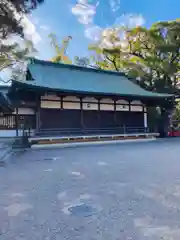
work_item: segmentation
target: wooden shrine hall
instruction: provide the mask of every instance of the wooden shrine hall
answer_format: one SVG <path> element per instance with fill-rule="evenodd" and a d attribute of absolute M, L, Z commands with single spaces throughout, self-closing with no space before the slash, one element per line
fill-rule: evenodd
<path fill-rule="evenodd" d="M 93 69 L 73 65 L 69 65 L 58 63 L 54 63 L 35 59 L 31 59 L 30 63 L 28 64 L 26 78 L 20 81 L 14 80 L 8 90 L 8 96 L 14 109 L 8 116 L 14 116 L 13 127 L 8 127 L 9 130 L 16 129 L 16 134 L 20 128 L 29 129 L 31 135 L 40 136 L 55 136 L 93 134 L 121 134 L 146 133 L 150 131 L 148 127 L 148 117 L 147 110 L 149 106 L 156 106 L 173 97 L 167 94 L 163 94 L 147 91 L 142 88 L 131 80 L 123 73 Z"/>

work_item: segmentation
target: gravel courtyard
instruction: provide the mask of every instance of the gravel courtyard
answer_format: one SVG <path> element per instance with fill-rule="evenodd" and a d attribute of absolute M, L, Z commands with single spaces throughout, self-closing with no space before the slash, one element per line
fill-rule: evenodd
<path fill-rule="evenodd" d="M 131 239 L 135 240 L 148 239 L 154 240 L 159 239 L 168 240 L 180 240 L 180 139 L 160 140 L 144 143 L 140 143 L 94 146 L 62 149 L 40 150 L 30 150 L 13 156 L 9 164 L 5 167 L 0 167 L 0 240 L 6 240 L 100 240 L 124 240 Z"/>

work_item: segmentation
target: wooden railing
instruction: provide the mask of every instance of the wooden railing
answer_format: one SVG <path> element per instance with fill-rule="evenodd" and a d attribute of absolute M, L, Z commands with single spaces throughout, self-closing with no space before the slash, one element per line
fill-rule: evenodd
<path fill-rule="evenodd" d="M 7 115 L 0 116 L 0 130 L 13 130 L 17 129 L 21 130 L 29 128 L 31 129 L 35 129 L 36 123 L 35 115 L 19 115 L 17 116 L 12 114 L 10 115 L 11 114 Z"/>
<path fill-rule="evenodd" d="M 148 128 L 140 127 L 129 127 L 123 126 L 125 127 L 107 128 L 103 128 L 95 129 L 90 128 L 82 129 L 78 128 L 68 129 L 42 129 L 38 132 L 35 134 L 38 136 L 59 136 L 83 135 L 88 135 L 107 134 L 133 134 L 144 133 L 148 133 L 149 131 L 149 129 Z"/>

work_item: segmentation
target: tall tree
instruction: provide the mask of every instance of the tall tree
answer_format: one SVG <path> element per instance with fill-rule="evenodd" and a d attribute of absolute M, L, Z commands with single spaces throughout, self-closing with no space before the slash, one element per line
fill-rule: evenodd
<path fill-rule="evenodd" d="M 180 71 L 180 20 L 175 20 L 175 21 L 155 23 L 150 29 L 139 27 L 132 29 L 121 29 L 121 31 L 114 30 L 110 31 L 108 36 L 105 40 L 102 38 L 99 43 L 90 47 L 95 53 L 95 64 L 101 68 L 109 69 L 119 71 L 124 71 L 130 76 L 139 80 L 139 82 L 144 88 L 161 92 L 176 92 L 179 81 Z M 123 38 L 120 36 L 123 31 Z M 99 57 L 100 61 L 96 61 Z"/>
<path fill-rule="evenodd" d="M 21 25 L 21 16 L 24 14 L 29 13 L 34 9 L 41 3 L 45 0 L 1 0 L 0 3 L 0 39 L 4 39 L 8 37 L 9 35 L 13 34 L 17 34 L 21 36 L 23 36 L 23 28 Z"/>
<path fill-rule="evenodd" d="M 115 30 L 109 31 L 109 35 L 101 39 L 99 43 L 94 46 L 90 46 L 90 50 L 95 51 L 95 65 L 104 69 L 109 69 L 117 71 L 122 71 L 137 81 L 143 88 L 160 92 L 173 93 L 179 93 L 180 69 L 180 20 L 174 20 L 176 21 L 163 22 L 159 22 L 153 25 L 148 29 L 142 27 L 138 27 L 131 29 L 120 29 L 123 31 Z M 159 119 L 160 126 L 168 126 L 168 120 L 169 108 L 176 104 L 174 101 L 165 106 L 161 106 L 161 115 Z M 164 129 L 161 129 L 162 133 L 164 133 Z M 96 60 L 100 57 L 100 61 Z"/>
<path fill-rule="evenodd" d="M 110 29 L 105 30 L 100 39 L 97 43 L 89 45 L 89 50 L 90 50 L 92 54 L 90 58 L 90 60 L 95 67 L 100 69 L 117 71 L 121 71 L 121 72 L 125 70 L 123 64 L 126 55 L 128 54 L 124 52 L 124 43 L 122 38 L 121 37 L 121 33 L 123 33 L 125 28 L 121 27 L 120 28 Z"/>

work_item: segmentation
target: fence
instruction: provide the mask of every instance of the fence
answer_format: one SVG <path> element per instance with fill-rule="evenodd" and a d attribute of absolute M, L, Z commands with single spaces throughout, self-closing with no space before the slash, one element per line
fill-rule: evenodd
<path fill-rule="evenodd" d="M 78 128 L 64 129 L 42 129 L 38 132 L 35 134 L 38 136 L 56 136 L 75 135 L 87 135 L 110 134 L 136 134 L 149 133 L 149 129 L 148 128 L 140 127 L 131 127 L 123 126 L 125 127 L 107 128 L 98 128 L 94 129 L 90 128 L 82 129 Z"/>
<path fill-rule="evenodd" d="M 35 115 L 3 115 L 4 116 L 0 116 L 0 130 L 13 130 L 20 129 L 18 130 L 31 129 L 35 129 L 36 122 Z"/>

